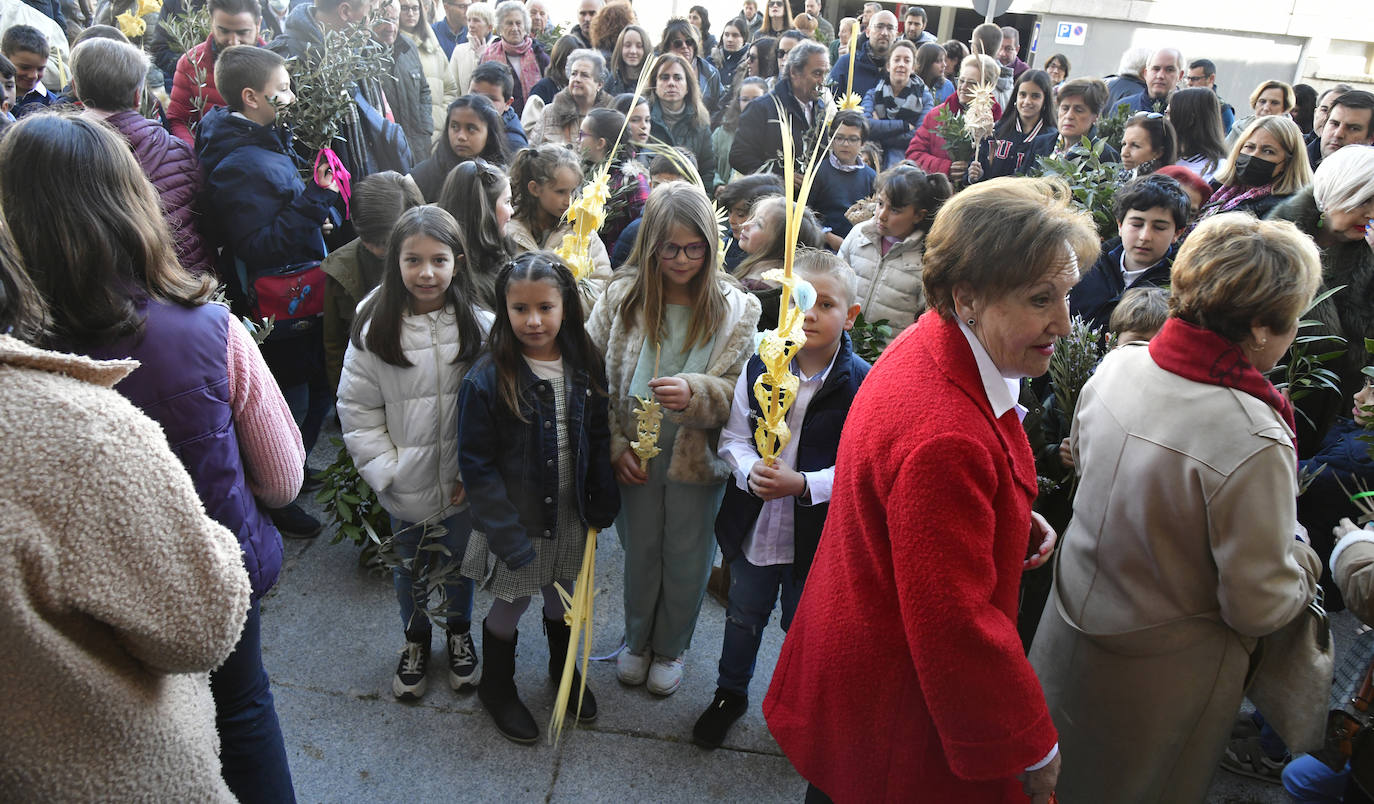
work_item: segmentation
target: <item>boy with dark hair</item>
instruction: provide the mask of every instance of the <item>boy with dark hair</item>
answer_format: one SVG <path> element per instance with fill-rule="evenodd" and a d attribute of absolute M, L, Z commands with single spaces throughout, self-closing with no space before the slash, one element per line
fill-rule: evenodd
<path fill-rule="evenodd" d="M 501 117 L 512 154 L 528 145 L 528 139 L 520 120 L 513 107 L 514 95 L 514 75 L 505 63 L 498 61 L 487 61 L 477 66 L 472 73 L 469 92 L 475 95 L 481 95 L 488 98 Z"/>
<path fill-rule="evenodd" d="M 1187 222 L 1190 202 L 1179 183 L 1171 177 L 1153 174 L 1128 182 L 1115 196 L 1114 211 L 1121 236 L 1108 242 L 1093 269 L 1086 274 L 1070 293 L 1070 313 L 1084 318 L 1093 329 L 1108 327 L 1112 313 L 1126 290 L 1135 287 L 1156 287 L 1168 284 L 1178 235 Z"/>
<path fill-rule="evenodd" d="M 42 82 L 50 53 L 48 40 L 40 30 L 27 25 L 14 25 L 5 31 L 0 43 L 0 53 L 11 62 L 15 70 L 15 89 L 16 99 L 12 105 L 12 114 L 17 119 L 35 110 L 64 103 L 64 99 L 49 92 Z"/>
<path fill-rule="evenodd" d="M 287 132 L 276 125 L 277 110 L 295 100 L 283 58 L 265 48 L 237 45 L 225 49 L 218 57 L 214 77 L 227 106 L 212 109 L 201 121 L 196 148 L 206 177 L 207 220 L 218 221 L 223 248 L 218 269 L 232 289 L 237 311 L 259 317 L 269 304 L 275 304 L 283 277 L 292 300 L 275 323 L 273 332 L 260 348 L 300 428 L 307 455 L 313 446 L 333 397 L 325 379 L 321 318 L 325 277 L 318 264 L 326 254 L 322 225 L 338 225 L 339 186 L 331 170 L 321 162 L 308 185 L 300 179 L 301 170 Z M 282 534 L 304 539 L 317 535 L 321 524 L 294 504 L 269 512 Z"/>
<path fill-rule="evenodd" d="M 716 521 L 716 536 L 732 578 L 715 697 L 693 726 L 693 743 L 707 749 L 719 748 L 731 725 L 748 709 L 748 692 L 763 631 L 780 596 L 782 630 L 789 628 L 825 523 L 840 435 L 852 401 L 871 366 L 853 351 L 849 333 L 859 312 L 857 277 L 847 263 L 829 252 L 807 249 L 798 256 L 794 270 L 814 288 L 816 300 L 804 317 L 807 339 L 791 365 L 799 380 L 794 401 L 785 419 L 794 434 L 770 465 L 762 460 L 754 441 L 754 423 L 762 413 L 752 388 L 764 369 L 761 359 L 754 354 L 736 382 L 730 415 L 720 435 L 719 456 L 731 469 L 733 483 L 728 483 Z"/>
<path fill-rule="evenodd" d="M 809 205 L 823 221 L 825 245 L 832 250 L 837 250 L 854 225 L 844 216 L 854 202 L 872 195 L 877 174 L 874 168 L 867 165 L 861 158 L 862 147 L 869 134 L 868 121 L 858 111 L 846 110 L 836 114 L 832 123 L 835 132 L 829 153 L 817 168 Z"/>

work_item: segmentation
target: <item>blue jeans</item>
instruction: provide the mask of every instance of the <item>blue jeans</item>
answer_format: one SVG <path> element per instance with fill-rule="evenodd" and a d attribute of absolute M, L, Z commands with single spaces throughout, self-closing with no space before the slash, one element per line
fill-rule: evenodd
<path fill-rule="evenodd" d="M 301 433 L 307 457 L 317 441 L 325 419 L 333 403 L 333 397 L 326 388 L 309 382 L 282 388 L 282 394 Z"/>
<path fill-rule="evenodd" d="M 782 608 L 781 628 L 785 631 L 789 628 L 802 592 L 802 583 L 794 578 L 793 563 L 756 567 L 741 555 L 730 563 L 730 577 L 729 599 L 721 656 L 719 661 L 717 686 L 728 691 L 747 696 L 763 632 L 780 595 Z"/>
<path fill-rule="evenodd" d="M 1297 804 L 1340 804 L 1346 789 L 1349 773 L 1349 766 L 1339 772 L 1333 771 L 1323 763 L 1310 755 L 1301 755 L 1288 764 L 1283 772 L 1282 779 L 1283 786 Z"/>
<path fill-rule="evenodd" d="M 430 619 L 422 612 L 427 607 L 430 595 L 426 575 L 452 563 L 443 590 L 444 596 L 439 620 L 445 623 L 447 630 L 457 633 L 467 632 L 470 627 L 473 599 L 473 582 L 459 573 L 471 530 L 471 515 L 467 508 L 431 525 L 410 527 L 414 524 L 391 517 L 393 534 L 400 534 L 394 538 L 394 549 L 407 564 L 393 569 L 393 577 L 403 628 L 410 634 L 423 635 L 431 632 Z M 451 555 L 435 550 L 419 550 L 422 540 L 425 545 L 442 544 Z M 418 560 L 423 571 L 415 572 L 416 554 L 421 554 Z M 447 531 L 442 535 L 436 535 L 440 526 Z"/>
<path fill-rule="evenodd" d="M 221 740 L 222 777 L 239 802 L 295 802 L 295 796 L 282 734 L 275 710 L 269 680 L 261 659 L 260 618 L 259 602 L 254 602 L 250 608 L 239 643 L 224 663 L 210 674 L 210 686 L 216 709 L 216 724 Z"/>

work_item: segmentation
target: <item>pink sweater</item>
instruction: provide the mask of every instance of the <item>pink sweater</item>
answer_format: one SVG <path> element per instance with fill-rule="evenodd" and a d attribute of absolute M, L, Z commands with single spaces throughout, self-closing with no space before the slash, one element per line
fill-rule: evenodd
<path fill-rule="evenodd" d="M 286 506 L 298 495 L 303 481 L 306 455 L 301 436 L 289 409 L 258 348 L 243 326 L 234 321 L 228 328 L 227 374 L 230 388 L 230 402 L 247 484 L 254 495 L 266 505 L 274 508 Z"/>

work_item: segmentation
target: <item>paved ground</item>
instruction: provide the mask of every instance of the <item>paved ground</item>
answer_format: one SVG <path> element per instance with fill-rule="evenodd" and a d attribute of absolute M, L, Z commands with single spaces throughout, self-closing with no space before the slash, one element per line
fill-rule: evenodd
<path fill-rule="evenodd" d="M 328 533 L 313 542 L 289 541 L 281 580 L 263 604 L 263 653 L 273 683 L 299 800 L 303 802 L 429 802 L 715 801 L 800 802 L 806 786 L 777 748 L 758 709 L 783 637 L 775 622 L 764 638 L 749 714 L 735 725 L 723 749 L 707 753 L 690 744 L 691 725 L 711 699 L 725 611 L 709 597 L 703 607 L 681 690 L 665 699 L 617 684 L 613 662 L 594 663 L 588 678 L 600 704 L 600 718 L 590 726 L 566 730 L 560 745 L 517 746 L 498 735 L 474 694 L 457 695 L 447 687 L 441 637 L 435 639 L 429 691 L 419 704 L 397 703 L 389 688 L 402 640 L 391 581 L 357 568 L 358 549 L 347 543 L 330 545 Z M 598 549 L 594 657 L 616 650 L 622 633 L 621 550 L 613 533 L 605 535 Z M 554 689 L 546 674 L 547 650 L 535 604 L 522 620 L 516 682 L 542 729 L 547 725 Z M 1208 800 L 1211 804 L 1278 803 L 1289 800 L 1277 787 L 1219 772 Z M 328 431 L 312 456 L 312 465 L 322 468 L 331 460 Z M 478 593 L 474 614 L 478 621 L 490 606 L 491 596 Z"/>

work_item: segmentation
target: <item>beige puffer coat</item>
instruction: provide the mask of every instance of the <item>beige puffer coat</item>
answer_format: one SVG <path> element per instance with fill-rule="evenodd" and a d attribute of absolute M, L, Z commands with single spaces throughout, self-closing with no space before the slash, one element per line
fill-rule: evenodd
<path fill-rule="evenodd" d="M 249 609 L 250 584 L 236 536 L 207 516 L 191 480 L 159 426 L 111 388 L 139 364 L 135 361 L 99 361 L 41 350 L 0 335 L 0 464 L 11 469 L 0 473 L 0 678 L 5 694 L 0 705 L 0 784 L 5 799 L 24 801 L 234 801 L 221 776 L 215 712 L 206 674 L 232 653 Z"/>
<path fill-rule="evenodd" d="M 876 231 L 876 222 L 871 220 L 854 227 L 841 245 L 837 255 L 849 264 L 858 276 L 859 284 L 858 302 L 865 319 L 870 322 L 887 319 L 896 334 L 910 325 L 926 310 L 922 281 L 922 274 L 925 231 L 918 230 L 896 245 L 885 255 L 881 255 L 881 238 Z"/>

